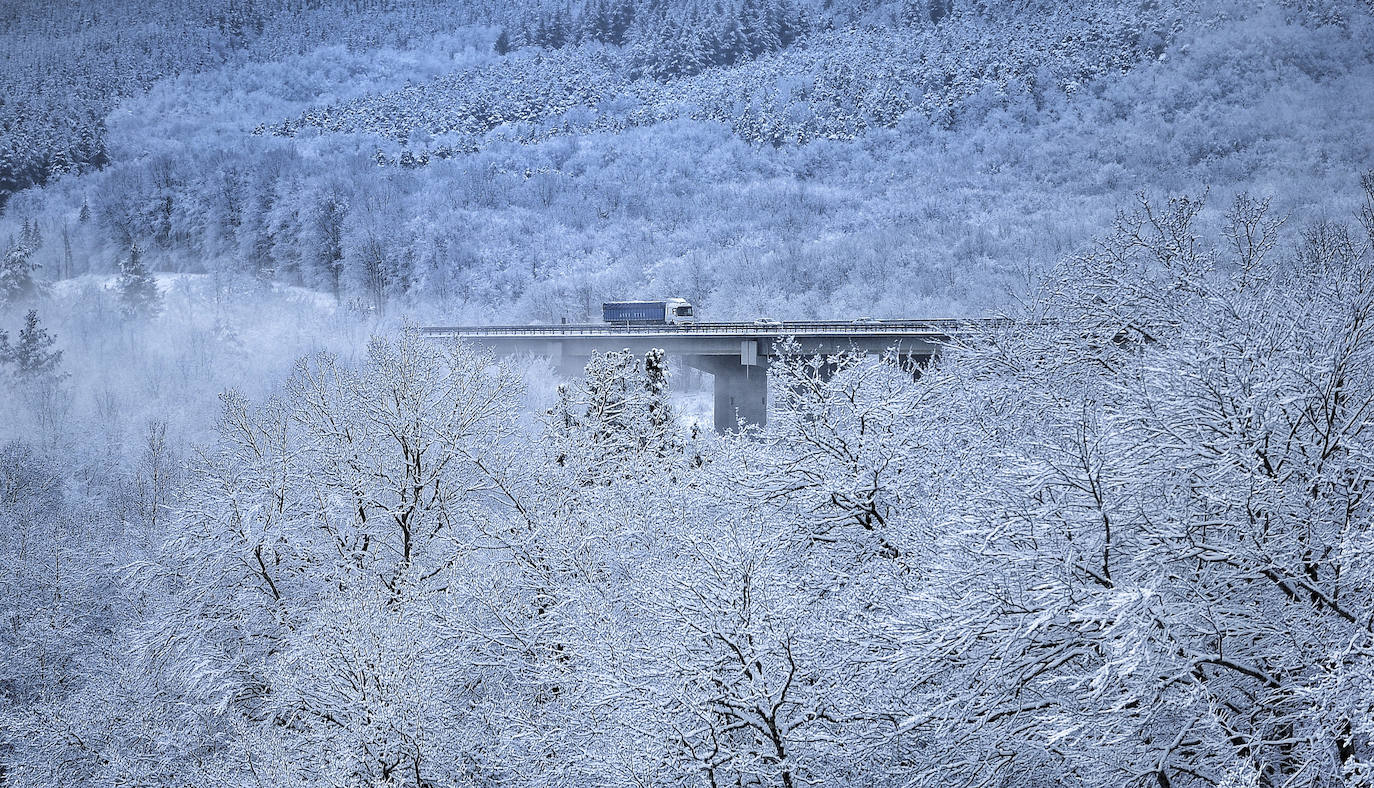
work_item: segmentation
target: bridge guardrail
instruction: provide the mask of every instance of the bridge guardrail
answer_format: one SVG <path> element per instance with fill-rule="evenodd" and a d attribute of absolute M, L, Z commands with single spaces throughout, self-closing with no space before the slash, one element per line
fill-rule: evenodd
<path fill-rule="evenodd" d="M 611 336 L 631 334 L 670 335 L 751 335 L 792 336 L 849 334 L 856 335 L 897 335 L 901 334 L 949 336 L 1004 322 L 999 319 L 977 320 L 945 319 L 858 322 L 846 321 L 793 321 L 770 324 L 740 323 L 699 323 L 675 325 L 645 325 L 577 324 L 506 326 L 441 326 L 420 328 L 421 333 L 438 336 Z"/>

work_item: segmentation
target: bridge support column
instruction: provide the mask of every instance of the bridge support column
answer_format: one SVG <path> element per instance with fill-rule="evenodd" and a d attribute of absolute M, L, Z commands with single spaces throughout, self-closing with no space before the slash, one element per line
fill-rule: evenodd
<path fill-rule="evenodd" d="M 557 354 L 550 357 L 554 360 L 555 370 L 561 377 L 571 379 L 580 377 L 585 373 L 585 369 L 590 360 L 588 356 L 577 356 L 561 351 Z"/>
<path fill-rule="evenodd" d="M 767 423 L 768 367 L 768 356 L 742 354 L 740 360 L 730 356 L 690 356 L 685 359 L 689 365 L 713 376 L 713 419 L 716 432 L 731 432 L 739 430 L 741 421 L 747 426 L 763 426 Z M 745 358 L 750 358 L 754 363 L 743 363 Z"/>
<path fill-rule="evenodd" d="M 759 364 L 750 366 L 738 365 L 733 370 L 716 375 L 714 385 L 714 402 L 713 411 L 715 428 L 719 432 L 738 431 L 741 419 L 745 425 L 763 427 L 767 421 L 767 366 L 766 357 Z"/>

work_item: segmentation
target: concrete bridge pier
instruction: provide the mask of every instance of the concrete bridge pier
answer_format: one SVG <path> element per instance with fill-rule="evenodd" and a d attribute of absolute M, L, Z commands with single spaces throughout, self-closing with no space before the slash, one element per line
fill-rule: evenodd
<path fill-rule="evenodd" d="M 758 353 L 758 342 L 754 340 L 743 340 L 739 357 L 710 355 L 686 355 L 683 360 L 690 366 L 713 376 L 713 410 L 714 426 L 717 432 L 738 431 L 741 419 L 746 426 L 765 426 L 767 421 L 768 375 L 768 356 Z"/>
<path fill-rule="evenodd" d="M 590 361 L 590 356 L 578 356 L 565 353 L 557 353 L 550 356 L 553 360 L 556 373 L 561 377 L 567 379 L 574 379 L 582 377 L 585 373 L 587 365 Z"/>
<path fill-rule="evenodd" d="M 763 427 L 767 420 L 767 397 L 768 357 L 749 347 L 738 356 L 700 355 L 685 355 L 681 357 L 688 366 L 713 376 L 713 412 L 715 429 L 719 432 L 738 431 L 740 418 L 748 425 Z M 568 353 L 565 349 L 555 348 L 548 353 L 558 374 L 565 378 L 578 378 L 583 374 L 590 357 Z M 744 345 L 756 345 L 755 341 L 745 341 Z"/>
<path fill-rule="evenodd" d="M 770 356 L 778 339 L 788 336 L 797 343 L 788 350 L 802 356 L 829 356 L 850 351 L 877 354 L 892 352 L 913 363 L 912 375 L 919 375 L 922 365 L 962 332 L 979 330 L 977 325 L 955 320 L 915 321 L 818 321 L 626 326 L 602 325 L 434 327 L 422 331 L 435 339 L 458 338 L 484 346 L 497 355 L 535 354 L 547 357 L 562 376 L 578 377 L 591 354 L 626 349 L 640 356 L 655 347 L 714 377 L 714 422 L 718 431 L 736 431 L 741 420 L 747 425 L 766 425 L 768 413 L 768 375 Z M 829 362 L 815 372 L 822 381 L 835 374 L 835 367 Z"/>

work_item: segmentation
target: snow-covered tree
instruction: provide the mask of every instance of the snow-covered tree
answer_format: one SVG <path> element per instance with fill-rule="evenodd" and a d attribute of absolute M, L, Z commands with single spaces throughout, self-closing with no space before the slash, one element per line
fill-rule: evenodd
<path fill-rule="evenodd" d="M 48 333 L 47 329 L 40 325 L 37 310 L 32 309 L 27 312 L 24 325 L 19 331 L 16 344 L 11 345 L 7 332 L 0 330 L 0 361 L 12 366 L 13 374 L 21 381 L 56 380 L 64 376 L 60 368 L 63 351 L 55 349 L 56 338 Z"/>
<path fill-rule="evenodd" d="M 486 724 L 478 712 L 488 681 L 470 664 L 485 643 L 478 634 L 491 625 L 473 595 L 485 596 L 481 535 L 508 514 L 489 493 L 499 488 L 506 457 L 514 384 L 508 373 L 462 346 L 441 347 L 411 331 L 396 340 L 372 341 L 364 367 L 351 370 L 329 355 L 302 362 L 280 393 L 260 406 L 228 393 L 217 444 L 193 469 L 189 496 L 153 578 L 168 590 L 157 620 L 177 622 L 170 640 L 160 624 L 143 633 L 146 664 L 195 708 L 218 709 L 238 732 L 234 746 L 273 754 L 254 766 L 273 781 L 297 779 L 343 785 L 389 782 L 410 785 L 452 784 L 472 777 L 474 736 Z"/>
<path fill-rule="evenodd" d="M 18 242 L 11 241 L 0 261 L 0 305 L 5 305 L 32 295 L 37 290 L 38 286 L 33 273 L 40 267 L 33 259 L 34 248 L 24 240 Z"/>
<path fill-rule="evenodd" d="M 682 443 L 678 424 L 671 411 L 664 351 L 652 348 L 641 361 L 628 351 L 593 354 L 581 379 L 561 387 L 551 421 L 559 463 L 573 469 L 587 484 L 610 483 L 616 479 L 639 477 L 653 468 L 667 468 L 680 459 Z"/>
<path fill-rule="evenodd" d="M 994 780 L 1009 785 L 1339 785 L 1367 769 L 1371 656 L 1371 456 L 1367 413 L 1373 408 L 1374 266 L 1368 241 L 1330 224 L 1309 232 L 1293 254 L 1279 257 L 1270 240 L 1276 227 L 1258 202 L 1242 198 L 1230 213 L 1229 246 L 1209 243 L 1197 230 L 1198 200 L 1177 198 L 1161 209 L 1145 202 L 1094 250 L 1065 264 L 1023 316 L 949 365 L 956 427 L 993 438 L 967 456 L 971 475 L 955 487 L 937 559 L 896 624 L 895 660 L 916 692 L 898 739 L 936 752 L 960 753 L 914 773 L 917 784 Z"/>
<path fill-rule="evenodd" d="M 142 249 L 135 243 L 130 246 L 127 256 L 120 261 L 118 278 L 116 284 L 120 300 L 126 314 L 138 316 L 148 316 L 156 313 L 159 308 L 161 295 L 154 277 L 142 259 Z"/>

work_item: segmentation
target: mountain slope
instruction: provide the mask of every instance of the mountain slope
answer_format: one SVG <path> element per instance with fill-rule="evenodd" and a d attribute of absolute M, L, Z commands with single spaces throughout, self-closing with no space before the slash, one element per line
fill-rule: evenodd
<path fill-rule="evenodd" d="M 1273 196 L 1297 232 L 1306 219 L 1342 213 L 1373 153 L 1366 130 L 1374 125 L 1374 35 L 1368 7 L 1355 3 L 1235 5 L 1091 2 L 1066 11 L 1041 3 L 956 4 L 936 23 L 900 4 L 837 7 L 788 47 L 666 80 L 637 74 L 635 47 L 589 43 L 492 51 L 500 26 L 463 28 L 426 38 L 413 31 L 410 47 L 327 48 L 164 79 L 108 116 L 109 166 L 16 197 L 0 223 L 20 239 L 24 225 L 40 227 L 42 242 L 25 252 L 51 276 L 106 270 L 135 242 L 159 268 L 277 279 L 391 307 L 479 319 L 580 319 L 602 298 L 681 292 L 716 317 L 955 314 L 997 307 L 1028 276 L 1087 240 L 1139 191 L 1213 191 L 1214 202 L 1242 189 Z"/>

